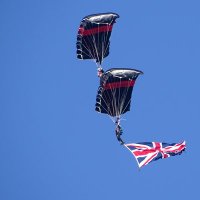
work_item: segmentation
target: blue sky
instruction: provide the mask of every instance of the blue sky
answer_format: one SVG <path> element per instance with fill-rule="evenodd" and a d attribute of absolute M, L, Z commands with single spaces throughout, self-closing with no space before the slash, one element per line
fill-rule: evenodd
<path fill-rule="evenodd" d="M 200 130 L 199 125 L 200 101 L 199 86 L 200 60 L 199 56 L 200 48 L 199 2 L 192 0 L 146 1 L 82 0 L 71 1 L 63 0 L 25 0 L 11 1 L 0 0 L 0 145 L 0 200 L 7 200 L 61 200 L 72 199 L 77 200 L 146 199 L 196 199 L 198 194 L 200 173 L 199 151 Z M 139 171 L 135 160 L 129 151 L 118 144 L 114 132 L 114 125 L 109 118 L 94 111 L 96 93 L 99 81 L 96 75 L 96 65 L 90 61 L 83 61 L 76 59 L 76 36 L 81 19 L 87 15 L 101 12 L 115 12 L 121 15 L 114 27 L 111 38 L 110 55 L 105 59 L 103 64 L 105 69 L 116 67 L 129 67 L 141 70 L 145 73 L 138 78 L 133 93 L 133 98 L 130 112 L 125 115 L 126 120 L 122 124 L 124 131 L 123 138 L 128 142 L 155 141 L 174 142 L 187 141 L 187 151 L 180 156 L 154 162 Z"/>

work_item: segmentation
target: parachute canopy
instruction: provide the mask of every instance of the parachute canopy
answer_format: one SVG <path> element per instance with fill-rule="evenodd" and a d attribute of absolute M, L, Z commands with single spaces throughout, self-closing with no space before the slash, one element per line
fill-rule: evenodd
<path fill-rule="evenodd" d="M 142 71 L 132 69 L 124 68 L 114 68 L 107 71 L 101 76 L 100 81 L 100 85 L 98 89 L 98 93 L 96 99 L 96 106 L 95 110 L 98 112 L 107 114 L 113 117 L 118 117 L 123 114 L 130 110 L 130 108 L 132 92 L 135 82 L 138 76 L 139 75 L 143 73 Z"/>
<path fill-rule="evenodd" d="M 118 17 L 119 19 L 119 15 L 115 13 L 99 13 L 101 14 L 97 14 L 89 15 L 83 18 L 80 24 L 80 26 L 78 31 L 77 42 L 77 58 L 82 59 L 94 59 L 96 62 L 101 64 L 103 59 L 104 58 L 109 55 L 109 44 L 110 46 L 109 38 L 110 38 L 113 26 L 113 25 Z"/>

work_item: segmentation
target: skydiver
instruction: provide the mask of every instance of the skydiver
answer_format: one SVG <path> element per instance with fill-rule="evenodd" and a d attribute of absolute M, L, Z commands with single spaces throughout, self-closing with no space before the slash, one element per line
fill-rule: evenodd
<path fill-rule="evenodd" d="M 121 144 L 122 146 L 124 143 L 125 142 L 121 139 L 120 135 L 121 136 L 123 132 L 121 127 L 120 124 L 120 120 L 118 116 L 115 123 L 116 125 L 116 126 L 115 132 L 117 139 Z"/>
<path fill-rule="evenodd" d="M 121 139 L 120 135 L 121 136 L 123 132 L 122 129 L 120 125 L 117 125 L 116 129 L 115 130 L 116 135 L 117 139 L 121 144 L 122 146 L 124 143 L 125 142 Z"/>
<path fill-rule="evenodd" d="M 97 75 L 99 78 L 103 75 L 104 71 L 102 67 L 98 67 L 97 71 Z"/>

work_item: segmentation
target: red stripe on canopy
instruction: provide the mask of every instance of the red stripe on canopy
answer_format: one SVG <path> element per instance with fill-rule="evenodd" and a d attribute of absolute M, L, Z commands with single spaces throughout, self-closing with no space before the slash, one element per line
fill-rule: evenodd
<path fill-rule="evenodd" d="M 107 32 L 112 30 L 112 25 L 104 25 L 106 26 L 102 26 L 98 27 L 85 30 L 84 28 L 80 27 L 78 33 L 79 34 L 83 35 L 84 36 L 90 35 L 102 32 Z"/>
<path fill-rule="evenodd" d="M 105 90 L 110 89 L 120 88 L 125 87 L 131 87 L 132 86 L 133 88 L 135 81 L 136 80 L 127 80 L 129 81 L 124 81 L 109 83 L 105 84 L 104 87 Z"/>

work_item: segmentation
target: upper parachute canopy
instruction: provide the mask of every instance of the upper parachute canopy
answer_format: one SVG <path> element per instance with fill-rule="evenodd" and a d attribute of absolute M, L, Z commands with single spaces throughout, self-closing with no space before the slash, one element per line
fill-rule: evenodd
<path fill-rule="evenodd" d="M 76 42 L 77 50 L 77 58 L 82 59 L 94 59 L 96 62 L 101 64 L 103 59 L 109 55 L 109 47 L 110 43 L 109 39 L 112 31 L 113 25 L 116 21 L 117 18 L 119 18 L 119 15 L 115 13 L 99 13 L 101 14 L 97 14 L 89 15 L 83 18 L 80 24 L 79 31 L 78 29 L 77 44 Z"/>
<path fill-rule="evenodd" d="M 113 117 L 120 116 L 120 115 L 125 113 L 130 110 L 130 108 L 132 92 L 135 82 L 138 76 L 144 73 L 141 71 L 132 69 L 124 68 L 114 68 L 107 71 L 101 76 L 100 81 L 100 85 L 98 91 L 98 93 L 96 99 L 96 106 L 95 110 L 98 112 L 107 114 Z"/>

